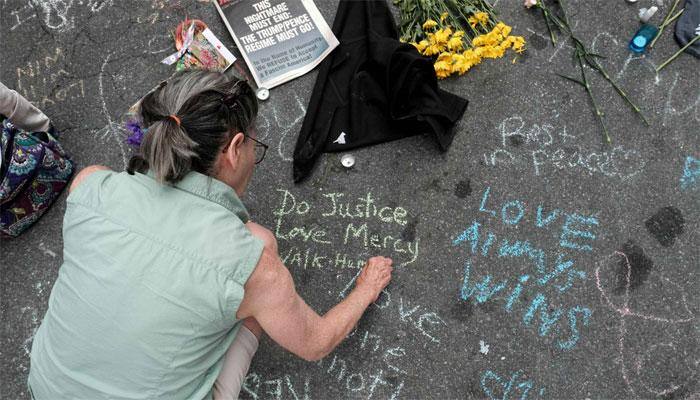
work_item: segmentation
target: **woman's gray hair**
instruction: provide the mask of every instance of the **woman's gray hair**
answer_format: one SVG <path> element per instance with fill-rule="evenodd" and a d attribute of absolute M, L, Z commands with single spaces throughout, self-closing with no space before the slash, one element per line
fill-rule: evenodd
<path fill-rule="evenodd" d="M 215 161 L 221 150 L 237 132 L 247 132 L 254 122 L 258 109 L 258 103 L 253 91 L 246 81 L 228 77 L 222 73 L 202 71 L 179 72 L 172 78 L 144 97 L 139 108 L 143 124 L 147 129 L 138 154 L 130 159 L 127 171 L 131 174 L 138 172 L 143 173 L 152 169 L 157 181 L 174 185 L 192 171 L 212 176 Z"/>

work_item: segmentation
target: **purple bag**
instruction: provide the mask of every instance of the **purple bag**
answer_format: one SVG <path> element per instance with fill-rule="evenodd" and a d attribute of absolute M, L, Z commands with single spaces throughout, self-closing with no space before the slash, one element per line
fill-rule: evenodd
<path fill-rule="evenodd" d="M 74 171 L 74 164 L 55 138 L 58 132 L 52 127 L 46 132 L 27 132 L 14 125 L 7 118 L 2 123 L 2 133 L 0 149 L 0 237 L 16 237 L 40 218 L 49 208 L 67 185 Z"/>

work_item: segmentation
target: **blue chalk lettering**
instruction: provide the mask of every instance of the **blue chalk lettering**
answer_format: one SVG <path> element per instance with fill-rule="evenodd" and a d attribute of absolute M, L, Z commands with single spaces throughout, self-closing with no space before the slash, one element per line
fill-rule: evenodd
<path fill-rule="evenodd" d="M 573 286 L 573 282 L 578 276 L 581 280 L 585 280 L 587 276 L 586 272 L 574 269 L 567 272 L 567 282 L 563 285 L 554 285 L 560 292 L 564 292 Z"/>
<path fill-rule="evenodd" d="M 577 306 L 569 310 L 568 314 L 569 322 L 571 333 L 570 339 L 564 342 L 560 341 L 558 343 L 562 350 L 570 350 L 575 347 L 578 342 L 580 338 L 579 331 L 577 327 L 577 319 L 576 314 L 579 313 L 583 315 L 582 321 L 583 325 L 587 326 L 590 318 L 592 314 L 591 310 L 585 307 Z"/>
<path fill-rule="evenodd" d="M 482 389 L 488 398 L 492 400 L 505 400 L 514 399 L 527 400 L 529 392 L 533 387 L 535 383 L 531 380 L 526 380 L 517 384 L 517 388 L 520 392 L 519 398 L 516 393 L 511 393 L 520 375 L 524 371 L 520 370 L 512 374 L 507 383 L 501 376 L 490 370 L 488 370 L 483 373 L 480 381 Z M 490 381 L 495 381 L 496 385 L 502 390 L 502 394 L 500 397 L 493 393 L 491 388 Z M 539 393 L 544 393 L 541 389 Z"/>
<path fill-rule="evenodd" d="M 505 308 L 506 312 L 510 312 L 514 303 L 519 297 L 521 293 L 523 288 L 523 284 L 529 280 L 529 275 L 523 275 L 519 278 L 519 282 L 511 293 L 507 300 Z"/>
<path fill-rule="evenodd" d="M 547 274 L 542 276 L 537 282 L 541 285 L 545 285 L 549 280 L 558 276 L 568 269 L 573 265 L 573 261 L 569 260 L 563 261 L 563 254 L 559 254 L 557 259 L 555 268 Z"/>
<path fill-rule="evenodd" d="M 532 389 L 533 383 L 532 381 L 528 380 L 529 381 L 520 382 L 522 383 L 518 384 L 518 388 L 523 389 L 524 389 L 521 394 L 520 396 L 520 400 L 526 400 L 528 396 L 529 391 Z"/>
<path fill-rule="evenodd" d="M 537 210 L 536 217 L 536 226 L 541 228 L 547 225 L 555 220 L 558 215 L 559 211 L 558 209 L 553 210 L 547 217 L 543 219 L 542 216 L 543 207 L 540 205 Z"/>
<path fill-rule="evenodd" d="M 486 240 L 482 246 L 482 256 L 486 256 L 487 255 L 490 248 L 496 237 L 494 234 L 489 232 Z"/>
<path fill-rule="evenodd" d="M 510 380 L 506 384 L 501 377 L 491 370 L 487 370 L 481 377 L 481 385 L 484 392 L 490 399 L 494 400 L 498 399 L 487 385 L 487 379 L 491 379 L 496 381 L 503 389 L 503 395 L 501 399 L 508 399 L 511 388 L 518 376 L 520 371 L 519 371 L 512 375 Z"/>
<path fill-rule="evenodd" d="M 564 225 L 563 224 L 560 240 L 560 245 L 561 247 L 585 251 L 591 251 L 593 247 L 588 244 L 583 244 L 572 241 L 577 238 L 595 240 L 596 236 L 592 231 L 572 229 L 572 225 L 577 224 L 594 225 L 598 225 L 598 220 L 594 217 L 588 217 L 575 213 L 573 214 L 567 215 Z"/>
<path fill-rule="evenodd" d="M 525 207 L 523 203 L 518 200 L 514 200 L 504 204 L 501 211 L 502 217 L 503 222 L 508 225 L 515 225 L 521 220 L 524 215 L 525 211 Z M 517 215 L 513 218 L 514 217 L 508 217 L 509 212 L 507 210 L 512 207 L 517 207 L 518 211 Z"/>
<path fill-rule="evenodd" d="M 465 241 L 470 241 L 471 245 L 472 255 L 476 252 L 477 245 L 479 240 L 479 231 L 480 223 L 474 221 L 473 224 L 455 239 L 453 241 L 453 246 L 456 246 Z"/>
<path fill-rule="evenodd" d="M 482 282 L 476 284 L 472 287 L 469 287 L 471 262 L 468 260 L 465 265 L 465 269 L 462 287 L 460 293 L 460 299 L 467 301 L 473 294 L 478 304 L 479 303 L 483 303 L 487 301 L 506 286 L 507 280 L 503 281 L 496 285 L 490 287 L 492 276 L 487 274 L 482 280 Z"/>
<path fill-rule="evenodd" d="M 539 309 L 540 318 L 539 335 L 544 336 L 548 334 L 551 328 L 560 318 L 562 313 L 561 309 L 556 309 L 550 313 L 547 309 L 546 297 L 542 293 L 538 293 L 531 303 L 531 304 L 527 312 L 523 318 L 523 323 L 528 326 L 529 326 L 537 310 Z"/>
<path fill-rule="evenodd" d="M 516 240 L 511 245 L 509 239 L 503 239 L 499 248 L 498 252 L 498 256 L 501 257 L 509 256 L 512 257 L 519 257 L 528 252 L 530 248 L 529 241 L 520 241 Z"/>
<path fill-rule="evenodd" d="M 687 156 L 685 161 L 683 174 L 680 180 L 681 188 L 683 189 L 687 189 L 697 184 L 698 178 L 700 175 L 700 160 L 695 158 L 691 156 Z"/>
<path fill-rule="evenodd" d="M 490 191 L 490 185 L 484 192 L 480 206 L 479 211 L 482 212 L 488 213 L 494 216 L 496 215 L 495 211 L 485 209 L 485 207 Z"/>
<path fill-rule="evenodd" d="M 545 272 L 545 255 L 543 250 L 534 247 L 527 241 L 515 241 L 511 244 L 508 239 L 503 239 L 498 252 L 499 257 L 503 257 L 507 256 L 514 257 L 519 257 L 525 255 L 532 260 L 539 274 L 544 276 Z"/>

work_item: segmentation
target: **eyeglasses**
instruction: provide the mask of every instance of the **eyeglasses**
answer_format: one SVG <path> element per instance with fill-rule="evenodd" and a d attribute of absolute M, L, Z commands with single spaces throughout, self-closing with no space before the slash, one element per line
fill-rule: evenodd
<path fill-rule="evenodd" d="M 255 164 L 259 164 L 264 158 L 267 150 L 269 146 L 266 144 L 257 140 L 246 134 L 243 135 L 248 138 L 254 142 L 255 144 L 255 149 L 254 147 L 255 155 Z"/>
<path fill-rule="evenodd" d="M 245 137 L 251 140 L 256 144 L 254 149 L 255 153 L 255 164 L 259 164 L 264 158 L 267 150 L 269 146 L 262 142 L 255 139 L 248 134 L 244 133 L 244 137 Z M 222 151 L 222 153 L 225 153 L 234 138 L 232 137 Z"/>

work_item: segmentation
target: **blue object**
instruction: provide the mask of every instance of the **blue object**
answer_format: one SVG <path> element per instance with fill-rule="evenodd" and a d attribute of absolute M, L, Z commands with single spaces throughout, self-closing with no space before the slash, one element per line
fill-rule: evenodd
<path fill-rule="evenodd" d="M 658 33 L 658 27 L 648 24 L 643 24 L 639 29 L 634 36 L 630 42 L 629 47 L 633 52 L 638 53 L 643 53 L 648 45 Z"/>

